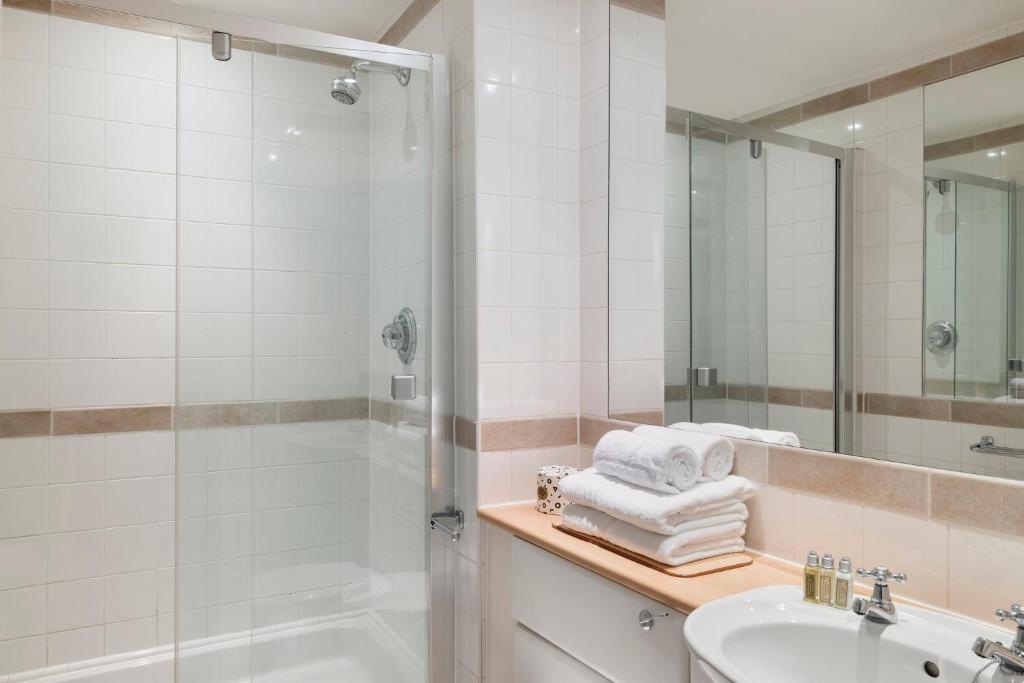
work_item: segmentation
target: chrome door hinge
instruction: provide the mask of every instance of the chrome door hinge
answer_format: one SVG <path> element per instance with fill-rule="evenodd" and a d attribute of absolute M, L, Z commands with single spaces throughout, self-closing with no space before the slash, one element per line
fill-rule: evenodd
<path fill-rule="evenodd" d="M 447 533 L 453 543 L 459 541 L 464 527 L 464 515 L 462 511 L 454 508 L 450 508 L 442 512 L 432 513 L 430 519 L 430 529 L 439 529 Z"/>

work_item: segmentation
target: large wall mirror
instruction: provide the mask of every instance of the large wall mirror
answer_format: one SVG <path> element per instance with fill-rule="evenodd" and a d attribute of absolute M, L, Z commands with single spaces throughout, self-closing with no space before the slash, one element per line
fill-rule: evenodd
<path fill-rule="evenodd" d="M 913 1 L 880 27 L 872 11 L 852 12 L 850 22 L 872 32 L 872 41 L 840 41 L 826 48 L 806 27 L 817 10 L 813 2 L 782 9 L 749 1 L 698 9 L 683 0 L 668 0 L 662 17 L 650 5 L 622 0 L 611 5 L 608 286 L 608 414 L 615 418 L 696 429 L 709 427 L 760 440 L 974 473 L 1024 478 L 1024 244 L 1020 182 L 1024 182 L 1024 64 L 1005 27 L 1024 19 L 1020 3 L 996 1 L 966 18 L 954 3 Z M 927 31 L 911 25 L 918 11 L 931 17 Z M 743 49 L 722 53 L 721 45 L 743 45 Z M 716 54 L 714 70 L 705 68 L 709 54 Z M 665 45 L 650 39 L 660 29 Z"/>

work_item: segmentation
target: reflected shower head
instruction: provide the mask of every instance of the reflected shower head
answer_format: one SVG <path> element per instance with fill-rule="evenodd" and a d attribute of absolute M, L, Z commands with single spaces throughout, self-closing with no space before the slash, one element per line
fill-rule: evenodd
<path fill-rule="evenodd" d="M 352 105 L 357 102 L 361 94 L 361 89 L 356 78 L 354 73 L 351 75 L 334 79 L 331 86 L 331 94 L 334 99 L 339 102 L 346 105 Z"/>
<path fill-rule="evenodd" d="M 407 86 L 411 78 L 411 70 L 407 67 L 401 67 L 368 61 L 360 61 L 353 64 L 349 75 L 333 79 L 331 87 L 331 94 L 334 99 L 342 104 L 353 105 L 358 101 L 361 94 L 361 89 L 358 83 L 358 72 L 362 71 L 367 72 L 390 73 L 394 76 L 401 86 Z"/>

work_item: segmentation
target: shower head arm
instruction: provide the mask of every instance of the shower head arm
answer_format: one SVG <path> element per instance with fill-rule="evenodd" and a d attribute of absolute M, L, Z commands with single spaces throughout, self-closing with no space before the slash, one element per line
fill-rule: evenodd
<path fill-rule="evenodd" d="M 398 81 L 400 85 L 405 86 L 409 83 L 411 76 L 411 70 L 407 67 L 403 67 L 364 60 L 354 63 L 351 68 L 353 74 L 360 72 L 370 72 L 385 73 L 393 75 Z"/>

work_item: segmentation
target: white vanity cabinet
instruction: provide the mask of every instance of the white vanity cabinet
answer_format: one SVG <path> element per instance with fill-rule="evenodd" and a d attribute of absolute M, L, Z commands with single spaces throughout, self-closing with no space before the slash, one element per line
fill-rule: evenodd
<path fill-rule="evenodd" d="M 572 683 L 610 680 L 625 683 L 689 683 L 690 657 L 683 635 L 684 614 L 663 605 L 516 537 L 511 549 L 511 610 L 515 623 L 513 637 L 513 663 L 516 681 L 535 683 Z M 648 630 L 641 628 L 640 615 L 645 610 L 656 617 Z"/>

